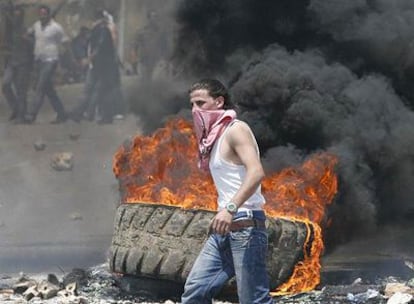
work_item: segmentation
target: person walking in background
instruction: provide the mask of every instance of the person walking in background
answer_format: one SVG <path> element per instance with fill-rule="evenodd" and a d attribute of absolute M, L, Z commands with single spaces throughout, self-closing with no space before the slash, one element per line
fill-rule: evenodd
<path fill-rule="evenodd" d="M 117 63 L 118 63 L 118 67 L 113 71 L 114 75 L 114 79 L 113 90 L 111 93 L 112 98 L 114 114 L 114 119 L 123 119 L 127 111 L 127 107 L 122 93 L 121 84 L 121 78 L 120 69 L 122 65 L 119 55 L 117 51 L 118 39 L 118 32 L 116 24 L 115 24 L 113 16 L 105 10 L 103 12 L 109 31 L 110 30 L 115 50 L 115 54 Z"/>
<path fill-rule="evenodd" d="M 82 97 L 70 114 L 70 118 L 75 121 L 80 122 L 86 113 L 88 120 L 94 120 L 97 108 L 101 117 L 97 123 L 104 124 L 112 123 L 114 112 L 113 102 L 114 90 L 118 81 L 119 74 L 118 65 L 115 47 L 111 32 L 108 26 L 104 10 L 98 9 L 95 14 L 95 20 L 91 30 L 88 48 L 89 68 L 87 75 Z"/>
<path fill-rule="evenodd" d="M 32 45 L 29 40 L 25 38 L 26 30 L 24 24 L 24 16 L 25 12 L 22 6 L 11 6 L 5 15 L 5 46 L 6 50 L 5 61 L 5 68 L 3 76 L 2 91 L 11 109 L 11 113 L 9 120 L 18 123 L 23 122 L 26 111 L 27 103 L 27 94 L 32 66 L 33 58 L 32 51 Z"/>
<path fill-rule="evenodd" d="M 204 79 L 192 85 L 189 91 L 195 131 L 199 145 L 199 168 L 210 172 L 218 193 L 218 210 L 210 225 L 210 234 L 194 264 L 187 278 L 181 300 L 183 304 L 195 304 L 212 303 L 212 299 L 218 294 L 225 283 L 236 275 L 238 297 L 241 304 L 268 304 L 273 303 L 269 293 L 269 281 L 266 268 L 266 260 L 268 239 L 265 224 L 266 217 L 262 208 L 265 202 L 261 189 L 260 183 L 264 176 L 264 171 L 260 160 L 259 151 L 255 138 L 249 126 L 245 123 L 236 119 L 236 113 L 232 108 L 230 97 L 226 87 L 219 81 L 215 79 Z"/>
<path fill-rule="evenodd" d="M 156 11 L 150 10 L 147 15 L 147 22 L 145 26 L 140 30 L 138 32 L 136 36 L 136 50 L 138 55 L 139 63 L 139 73 L 144 81 L 148 81 L 152 80 L 154 70 L 159 61 L 163 58 L 163 55 L 167 48 L 167 44 L 164 36 L 161 30 L 159 17 Z"/>
<path fill-rule="evenodd" d="M 50 123 L 61 123 L 66 121 L 67 117 L 64 107 L 54 87 L 54 79 L 59 57 L 59 48 L 63 44 L 69 41 L 61 25 L 52 19 L 50 7 L 42 5 L 38 8 L 39 20 L 28 30 L 28 34 L 33 36 L 35 44 L 34 50 L 35 64 L 35 69 L 37 78 L 37 82 L 35 88 L 35 95 L 32 106 L 29 110 L 26 116 L 25 122 L 30 124 L 34 122 L 43 103 L 45 95 L 47 96 L 54 110 L 57 114 L 56 119 Z"/>

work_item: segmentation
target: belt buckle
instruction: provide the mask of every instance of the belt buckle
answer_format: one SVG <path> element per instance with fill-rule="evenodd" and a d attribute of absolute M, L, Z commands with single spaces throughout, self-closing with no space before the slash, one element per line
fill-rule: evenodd
<path fill-rule="evenodd" d="M 248 219 L 252 219 L 253 217 L 253 211 L 249 209 L 247 211 L 246 209 L 246 214 Z"/>

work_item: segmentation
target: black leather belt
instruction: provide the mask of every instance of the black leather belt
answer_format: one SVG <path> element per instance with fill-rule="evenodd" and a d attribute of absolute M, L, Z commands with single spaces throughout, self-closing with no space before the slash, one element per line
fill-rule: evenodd
<path fill-rule="evenodd" d="M 244 228 L 250 227 L 261 228 L 266 228 L 265 223 L 265 221 L 258 220 L 254 219 L 244 219 L 236 221 L 235 221 L 231 223 L 230 227 L 230 231 L 234 231 L 232 232 L 238 231 Z"/>

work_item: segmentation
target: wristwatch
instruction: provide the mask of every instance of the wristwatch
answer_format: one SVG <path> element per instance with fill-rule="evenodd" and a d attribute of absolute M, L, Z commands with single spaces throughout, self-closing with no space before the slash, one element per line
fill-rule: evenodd
<path fill-rule="evenodd" d="M 235 203 L 230 201 L 230 202 L 227 203 L 225 207 L 228 212 L 232 214 L 235 214 L 237 211 L 238 207 Z"/>

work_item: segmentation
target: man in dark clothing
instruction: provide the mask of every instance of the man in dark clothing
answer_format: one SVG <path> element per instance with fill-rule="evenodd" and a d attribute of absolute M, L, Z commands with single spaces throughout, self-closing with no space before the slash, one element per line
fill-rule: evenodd
<path fill-rule="evenodd" d="M 78 35 L 71 41 L 71 48 L 73 56 L 74 61 L 74 65 L 72 73 L 74 78 L 74 82 L 80 82 L 85 80 L 86 75 L 88 67 L 87 61 L 88 59 L 88 47 L 90 32 L 89 28 L 82 26 L 79 31 Z"/>
<path fill-rule="evenodd" d="M 99 10 L 95 15 L 96 19 L 91 30 L 89 44 L 89 62 L 90 62 L 82 98 L 78 104 L 71 113 L 70 117 L 74 120 L 79 122 L 83 118 L 83 114 L 86 112 L 89 120 L 93 120 L 97 107 L 102 118 L 97 123 L 104 124 L 112 123 L 114 111 L 113 106 L 114 87 L 118 82 L 119 73 L 116 52 L 112 37 L 103 10 Z"/>
<path fill-rule="evenodd" d="M 59 57 L 59 63 L 61 70 L 61 82 L 66 83 L 80 83 L 85 81 L 87 71 L 88 67 L 88 57 L 87 50 L 89 41 L 89 28 L 82 25 L 78 33 L 70 42 L 67 48 L 63 50 Z"/>
<path fill-rule="evenodd" d="M 6 15 L 5 30 L 6 53 L 5 60 L 5 68 L 3 78 L 2 91 L 12 111 L 9 120 L 19 123 L 23 122 L 27 104 L 27 92 L 30 79 L 30 75 L 32 64 L 32 44 L 24 37 L 26 30 L 24 26 L 24 9 L 20 6 L 15 6 L 10 8 L 11 14 Z"/>

